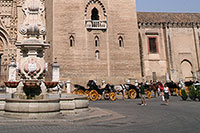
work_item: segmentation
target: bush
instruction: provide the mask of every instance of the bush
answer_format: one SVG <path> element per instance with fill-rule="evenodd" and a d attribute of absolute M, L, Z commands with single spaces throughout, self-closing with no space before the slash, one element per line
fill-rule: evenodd
<path fill-rule="evenodd" d="M 196 96 L 199 100 L 200 102 L 200 86 L 198 86 L 196 92 Z"/>
<path fill-rule="evenodd" d="M 197 97 L 196 92 L 196 91 L 194 87 L 195 86 L 190 86 L 189 89 L 189 95 L 190 99 L 195 101 L 196 99 L 196 95 Z"/>
<path fill-rule="evenodd" d="M 183 100 L 187 100 L 188 96 L 184 88 L 183 90 L 182 88 L 181 92 L 182 96 L 181 96 Z"/>

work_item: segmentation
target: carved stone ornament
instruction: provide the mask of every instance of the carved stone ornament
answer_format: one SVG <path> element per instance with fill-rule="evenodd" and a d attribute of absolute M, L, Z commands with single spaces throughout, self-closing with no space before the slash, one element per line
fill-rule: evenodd
<path fill-rule="evenodd" d="M 25 19 L 23 24 L 21 26 L 19 30 L 19 32 L 23 35 L 33 36 L 37 36 L 44 35 L 46 33 L 46 29 L 42 21 L 42 15 L 44 11 L 44 7 L 43 2 L 40 1 L 42 0 L 26 0 L 23 6 L 22 7 L 22 11 L 23 11 L 25 15 Z"/>

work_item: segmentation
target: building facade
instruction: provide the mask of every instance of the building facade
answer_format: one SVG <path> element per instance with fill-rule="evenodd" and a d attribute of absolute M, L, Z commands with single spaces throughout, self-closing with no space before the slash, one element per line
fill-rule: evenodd
<path fill-rule="evenodd" d="M 46 80 L 51 80 L 51 66 L 56 57 L 60 67 L 60 79 L 64 81 L 70 80 L 74 83 L 85 84 L 88 80 L 93 79 L 98 81 L 105 80 L 114 84 L 124 83 L 127 79 L 148 80 L 166 80 L 166 77 L 177 82 L 180 78 L 188 80 L 198 77 L 199 72 L 200 44 L 199 38 L 200 38 L 199 32 L 200 14 L 162 13 L 146 13 L 136 12 L 136 0 L 81 0 L 77 1 L 61 0 L 42 0 L 46 10 L 43 16 L 44 21 L 46 24 L 47 34 L 42 38 L 52 46 L 47 50 L 45 58 L 49 66 L 49 71 L 46 75 Z M 24 0 L 0 0 L 0 41 L 1 81 L 7 80 L 8 70 L 8 65 L 13 56 L 18 62 L 19 58 L 19 52 L 15 46 L 16 43 L 21 41 L 23 37 L 18 33 L 17 29 L 23 22 L 24 17 L 21 10 Z"/>

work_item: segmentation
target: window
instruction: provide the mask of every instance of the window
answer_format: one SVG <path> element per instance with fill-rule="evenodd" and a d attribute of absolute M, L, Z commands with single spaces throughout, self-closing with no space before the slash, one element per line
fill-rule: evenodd
<path fill-rule="evenodd" d="M 95 52 L 95 56 L 96 60 L 99 60 L 100 58 L 100 54 L 99 50 L 96 50 Z"/>
<path fill-rule="evenodd" d="M 69 41 L 69 43 L 70 47 L 76 46 L 75 45 L 75 40 L 73 36 L 70 36 Z"/>
<path fill-rule="evenodd" d="M 95 47 L 99 47 L 100 46 L 99 37 L 97 35 L 95 38 Z"/>
<path fill-rule="evenodd" d="M 94 7 L 92 10 L 91 20 L 99 20 L 99 11 Z"/>
<path fill-rule="evenodd" d="M 122 39 L 121 35 L 118 40 L 119 42 L 119 47 L 124 47 L 123 37 Z"/>
<path fill-rule="evenodd" d="M 150 37 L 148 38 L 149 48 L 149 53 L 158 53 L 157 44 L 157 38 L 155 37 Z"/>
<path fill-rule="evenodd" d="M 156 72 L 152 72 L 153 78 L 153 82 L 156 82 L 157 79 Z"/>

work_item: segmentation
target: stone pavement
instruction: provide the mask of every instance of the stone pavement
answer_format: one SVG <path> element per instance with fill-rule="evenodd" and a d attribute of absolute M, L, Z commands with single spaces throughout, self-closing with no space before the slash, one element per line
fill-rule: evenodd
<path fill-rule="evenodd" d="M 103 100 L 94 102 L 90 102 L 91 109 L 89 113 L 77 114 L 73 116 L 67 116 L 64 118 L 60 118 L 48 120 L 25 120 L 5 118 L 0 117 L 0 133 L 40 133 L 47 133 L 54 133 L 56 132 L 61 133 L 70 132 L 74 133 L 78 132 L 87 133 L 98 133 L 102 132 L 107 133 L 122 133 L 143 132 L 154 133 L 167 132 L 175 133 L 179 132 L 183 133 L 194 132 L 200 132 L 200 102 L 186 101 L 182 101 L 180 97 L 170 97 L 169 107 L 161 103 L 160 98 L 153 98 L 147 101 L 148 106 L 139 106 L 140 99 L 130 100 L 118 100 L 114 102 L 108 101 Z"/>

